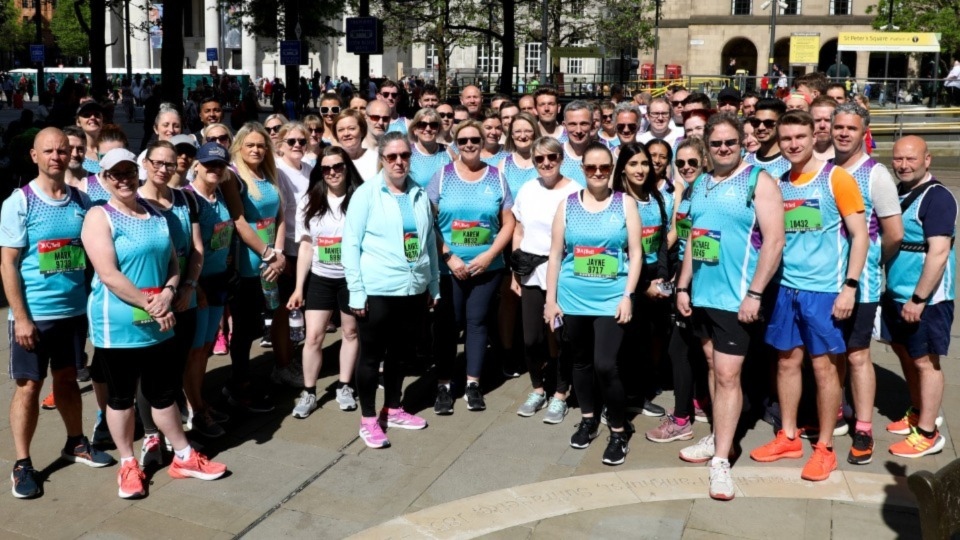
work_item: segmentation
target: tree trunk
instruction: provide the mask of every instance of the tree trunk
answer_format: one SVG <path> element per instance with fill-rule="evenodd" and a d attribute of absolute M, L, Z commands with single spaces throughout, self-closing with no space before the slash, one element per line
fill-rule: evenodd
<path fill-rule="evenodd" d="M 91 89 L 91 95 L 99 101 L 107 95 L 108 87 L 106 69 L 106 51 L 107 47 L 104 39 L 106 27 L 106 14 L 107 10 L 105 0 L 89 0 L 90 6 L 90 20 L 88 40 L 90 49 Z"/>
<path fill-rule="evenodd" d="M 161 55 L 161 93 L 163 101 L 169 102 L 180 108 L 184 102 L 183 91 L 183 66 L 184 60 L 183 27 L 183 15 L 182 6 L 178 3 L 166 2 L 162 20 L 163 36 Z"/>
<path fill-rule="evenodd" d="M 514 51 L 516 47 L 515 28 L 515 16 L 516 4 L 515 0 L 501 0 L 502 4 L 503 24 L 502 33 L 503 37 L 502 42 L 502 56 L 499 92 L 509 95 L 513 95 Z"/>

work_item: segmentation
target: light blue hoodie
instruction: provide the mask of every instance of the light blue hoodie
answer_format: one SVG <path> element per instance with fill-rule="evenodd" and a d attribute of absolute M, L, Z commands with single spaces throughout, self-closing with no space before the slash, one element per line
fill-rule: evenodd
<path fill-rule="evenodd" d="M 421 249 L 418 259 L 409 263 L 404 250 L 403 220 L 398 202 L 387 187 L 381 171 L 375 177 L 358 188 L 350 199 L 342 241 L 342 262 L 350 295 L 349 306 L 355 309 L 365 308 L 368 296 L 408 296 L 420 294 L 427 290 L 433 299 L 439 298 L 439 273 L 434 222 L 431 204 L 427 195 L 411 178 L 407 179 L 407 194 L 412 202 Z"/>

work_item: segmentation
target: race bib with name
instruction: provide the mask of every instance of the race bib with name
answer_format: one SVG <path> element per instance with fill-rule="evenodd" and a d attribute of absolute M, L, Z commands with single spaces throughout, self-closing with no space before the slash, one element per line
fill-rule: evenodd
<path fill-rule="evenodd" d="M 276 227 L 275 218 L 268 218 L 256 221 L 256 232 L 261 241 L 267 244 L 272 244 L 276 238 Z"/>
<path fill-rule="evenodd" d="M 86 267 L 86 257 L 80 239 L 57 239 L 39 241 L 37 247 L 40 275 L 48 275 L 76 271 L 83 271 Z"/>
<path fill-rule="evenodd" d="M 687 213 L 678 213 L 676 216 L 676 225 L 678 238 L 685 240 L 689 238 L 692 222 Z"/>
<path fill-rule="evenodd" d="M 414 232 L 404 233 L 404 252 L 408 262 L 413 262 L 417 260 L 420 253 L 420 243 L 418 234 Z"/>
<path fill-rule="evenodd" d="M 453 245 L 462 246 L 477 246 L 490 244 L 492 235 L 492 230 L 490 224 L 484 221 L 453 220 L 452 225 L 451 240 Z"/>
<path fill-rule="evenodd" d="M 702 229 L 691 229 L 691 240 L 690 249 L 694 260 L 711 263 L 715 263 L 719 262 L 720 256 L 720 246 L 721 232 L 712 230 Z"/>
<path fill-rule="evenodd" d="M 642 229 L 642 234 L 641 238 L 643 251 L 647 254 L 655 253 L 659 250 L 661 242 L 661 226 L 644 226 Z"/>
<path fill-rule="evenodd" d="M 341 245 L 342 237 L 317 237 L 316 242 L 316 253 L 317 261 L 324 264 L 337 265 L 341 265 Z"/>
<path fill-rule="evenodd" d="M 232 239 L 234 228 L 234 222 L 229 220 L 215 224 L 210 243 L 212 251 L 217 251 L 228 248 Z"/>
<path fill-rule="evenodd" d="M 138 307 L 133 307 L 133 325 L 143 325 L 152 323 L 154 321 L 148 312 Z M 159 287 L 153 287 L 151 288 L 146 288 L 140 289 L 144 296 L 159 295 L 163 288 Z"/>
<path fill-rule="evenodd" d="M 574 251 L 574 275 L 589 278 L 614 279 L 617 277 L 619 266 L 619 250 L 611 248 L 580 246 L 575 246 Z"/>
<path fill-rule="evenodd" d="M 794 199 L 794 200 L 784 200 L 785 220 L 785 232 L 800 232 L 822 230 L 822 215 L 820 209 L 820 199 Z"/>

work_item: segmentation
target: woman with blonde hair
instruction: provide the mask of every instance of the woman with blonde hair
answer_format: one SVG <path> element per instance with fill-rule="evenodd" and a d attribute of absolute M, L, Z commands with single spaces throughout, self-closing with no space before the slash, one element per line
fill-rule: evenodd
<path fill-rule="evenodd" d="M 362 144 L 367 134 L 367 123 L 363 113 L 352 109 L 342 110 L 335 120 L 334 125 L 334 135 L 338 143 L 345 151 L 365 182 L 372 179 L 380 169 L 380 162 L 376 151 L 365 149 Z"/>
<path fill-rule="evenodd" d="M 412 156 L 410 166 L 410 175 L 419 186 L 426 187 L 435 173 L 452 161 L 446 145 L 439 143 L 437 138 L 440 131 L 440 116 L 434 108 L 425 108 L 419 110 L 411 121 L 408 136 L 411 143 Z"/>
<path fill-rule="evenodd" d="M 302 161 L 312 167 L 315 166 L 319 155 L 322 151 L 323 147 L 330 144 L 324 138 L 324 127 L 319 116 L 313 114 L 304 116 L 303 121 L 307 141 L 307 145 L 304 150 L 304 154 Z"/>
<path fill-rule="evenodd" d="M 269 139 L 272 145 L 272 150 L 275 154 L 279 149 L 279 131 L 281 127 L 290 121 L 282 114 L 275 114 L 270 115 L 264 120 L 263 127 L 269 136 Z"/>

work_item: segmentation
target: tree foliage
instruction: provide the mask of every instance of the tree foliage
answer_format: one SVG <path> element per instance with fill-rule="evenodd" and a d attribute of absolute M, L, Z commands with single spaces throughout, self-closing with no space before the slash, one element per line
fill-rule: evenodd
<path fill-rule="evenodd" d="M 21 21 L 21 11 L 19 7 L 19 3 L 15 0 L 2 0 L 0 3 L 0 53 L 9 53 L 17 51 L 30 41 L 30 37 L 33 35 L 31 26 L 24 25 Z"/>
<path fill-rule="evenodd" d="M 655 9 L 657 0 L 606 0 L 593 15 L 596 19 L 596 33 L 598 44 L 603 46 L 610 50 L 625 48 L 630 49 L 636 48 L 642 51 L 648 51 L 652 49 L 654 44 L 654 23 Z"/>
<path fill-rule="evenodd" d="M 894 4 L 893 19 L 893 25 L 899 27 L 901 32 L 934 32 L 942 34 L 940 41 L 942 52 L 955 58 L 960 55 L 960 0 L 896 0 Z M 872 5 L 867 8 L 867 12 L 876 15 L 872 26 L 877 29 L 889 24 L 890 0 L 881 0 L 876 5 Z"/>
<path fill-rule="evenodd" d="M 285 22 L 290 0 L 221 0 L 221 6 L 229 12 L 232 20 L 237 23 L 242 23 L 253 34 L 263 38 L 285 39 Z M 299 20 L 302 40 L 340 36 L 341 32 L 327 23 L 341 18 L 350 0 L 296 0 L 293 6 L 299 6 Z M 298 20 L 293 20 L 290 24 L 295 25 Z"/>
<path fill-rule="evenodd" d="M 90 38 L 82 27 L 73 1 L 62 2 L 55 11 L 49 26 L 57 45 L 64 56 L 74 58 L 80 56 L 86 57 L 90 51 Z M 83 18 L 84 24 L 88 27 L 90 19 L 90 7 L 85 1 L 78 2 L 79 14 Z"/>

